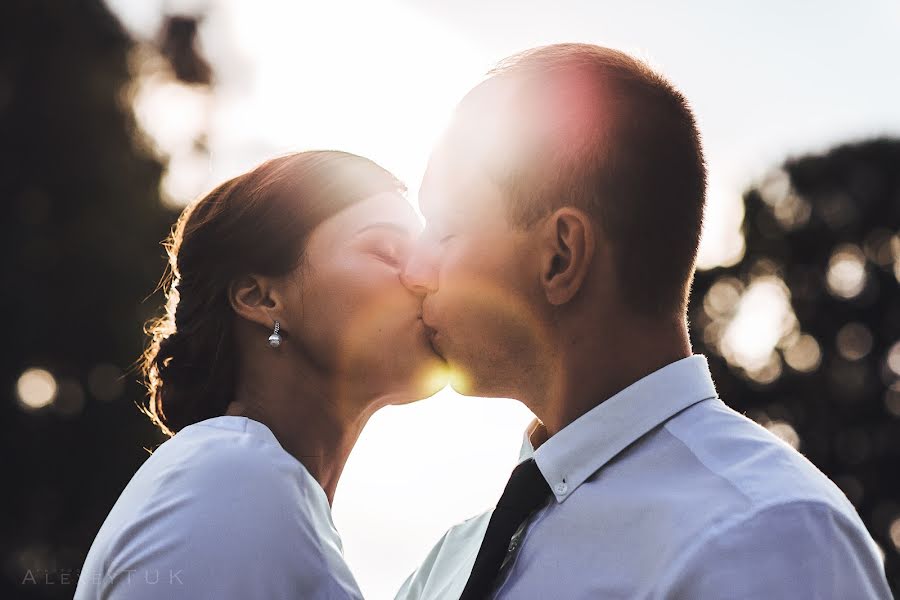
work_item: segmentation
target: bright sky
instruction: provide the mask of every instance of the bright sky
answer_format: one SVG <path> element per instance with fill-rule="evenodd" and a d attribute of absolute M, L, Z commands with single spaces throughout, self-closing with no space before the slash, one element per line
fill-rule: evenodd
<path fill-rule="evenodd" d="M 187 202 L 220 181 L 280 152 L 313 148 L 337 148 L 369 156 L 407 181 L 413 202 L 429 150 L 457 100 L 500 58 L 528 47 L 563 41 L 591 42 L 627 50 L 651 62 L 687 94 L 699 118 L 711 173 L 708 219 L 700 261 L 711 266 L 739 253 L 740 193 L 766 170 L 790 155 L 823 150 L 833 144 L 883 134 L 900 134 L 900 79 L 895 72 L 900 53 L 900 4 L 890 0 L 717 2 L 475 1 L 296 2 L 292 1 L 107 0 L 137 37 L 154 34 L 162 13 L 211 8 L 201 30 L 201 43 L 220 81 L 210 98 L 183 87 L 149 81 L 136 97 L 138 120 L 160 149 L 173 157 L 163 190 L 176 201 Z M 344 541 L 345 554 L 367 598 L 389 598 L 448 526 L 474 515 L 495 503 L 513 465 L 530 413 L 512 400 L 467 399 L 444 391 L 435 398 L 409 407 L 383 410 L 370 422 L 346 467 L 334 507 L 335 521 Z M 209 137 L 211 160 L 192 154 L 191 137 L 203 128 Z"/>

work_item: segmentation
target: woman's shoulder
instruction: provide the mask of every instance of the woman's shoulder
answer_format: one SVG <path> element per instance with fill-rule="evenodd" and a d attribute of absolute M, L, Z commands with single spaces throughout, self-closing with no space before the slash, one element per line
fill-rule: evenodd
<path fill-rule="evenodd" d="M 160 446 L 130 482 L 98 535 L 85 569 L 105 576 L 131 572 L 179 570 L 186 586 L 181 590 L 222 588 L 222 594 L 213 597 L 257 597 L 256 592 L 278 588 L 278 593 L 262 594 L 279 598 L 283 591 L 313 586 L 318 590 L 309 597 L 323 597 L 321 590 L 337 585 L 351 590 L 356 586 L 342 559 L 340 543 L 323 490 L 298 461 L 284 451 L 264 425 L 237 417 L 213 419 L 188 426 Z"/>
<path fill-rule="evenodd" d="M 186 427 L 159 447 L 147 462 L 156 462 L 155 469 L 167 485 L 178 489 L 180 484 L 196 491 L 216 491 L 229 496 L 229 490 L 250 497 L 260 493 L 288 495 L 293 501 L 316 501 L 317 491 L 324 495 L 319 485 L 300 462 L 284 450 L 269 428 L 257 421 L 245 417 L 222 416 L 205 420 Z"/>
<path fill-rule="evenodd" d="M 170 540 L 173 546 L 189 546 L 206 550 L 229 539 L 241 539 L 243 544 L 252 548 L 255 539 L 262 544 L 275 545 L 278 539 L 320 543 L 335 539 L 336 535 L 325 493 L 300 462 L 283 450 L 269 430 L 260 423 L 239 417 L 218 417 L 186 427 L 156 449 L 128 484 L 108 517 L 118 541 L 127 545 L 140 544 L 140 537 L 150 536 L 157 540 Z"/>

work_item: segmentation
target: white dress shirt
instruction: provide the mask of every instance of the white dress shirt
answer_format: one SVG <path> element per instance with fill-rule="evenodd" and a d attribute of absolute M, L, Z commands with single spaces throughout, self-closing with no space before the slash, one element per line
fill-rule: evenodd
<path fill-rule="evenodd" d="M 162 444 L 141 466 L 120 496 L 97 535 L 78 578 L 75 600 L 137 600 L 165 598 L 239 600 L 286 598 L 333 599 L 363 598 L 343 558 L 341 541 L 334 526 L 325 492 L 300 462 L 283 449 L 269 428 L 260 422 L 237 416 L 221 416 L 190 425 Z"/>
<path fill-rule="evenodd" d="M 891 598 L 879 549 L 844 494 L 807 459 L 759 425 L 727 407 L 718 399 L 705 356 L 693 355 L 670 364 L 632 384 L 561 430 L 533 451 L 526 436 L 520 461 L 533 455 L 554 496 L 525 523 L 513 537 L 494 592 L 494 598 L 571 600 L 584 599 L 834 599 Z M 470 573 L 490 518 L 490 511 L 451 528 L 399 590 L 397 600 L 457 600 Z"/>

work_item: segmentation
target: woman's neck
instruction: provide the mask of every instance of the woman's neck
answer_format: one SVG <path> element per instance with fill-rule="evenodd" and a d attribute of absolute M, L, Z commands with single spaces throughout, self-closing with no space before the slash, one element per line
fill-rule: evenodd
<path fill-rule="evenodd" d="M 251 418 L 266 425 L 286 451 L 300 461 L 322 487 L 331 506 L 338 482 L 350 453 L 369 417 L 388 402 L 371 396 L 364 397 L 365 390 L 352 390 L 337 386 L 323 378 L 299 374 L 295 367 L 288 376 L 275 376 L 270 372 L 256 376 L 244 370 L 245 376 L 236 388 L 234 401 L 229 404 L 226 414 Z"/>

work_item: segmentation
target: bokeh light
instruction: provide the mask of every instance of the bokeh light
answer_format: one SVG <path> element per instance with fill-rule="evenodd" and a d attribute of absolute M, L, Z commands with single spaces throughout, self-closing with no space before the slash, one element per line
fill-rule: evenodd
<path fill-rule="evenodd" d="M 897 236 L 893 235 L 891 231 L 885 228 L 877 228 L 870 233 L 866 238 L 864 245 L 864 249 L 866 256 L 872 263 L 882 267 L 892 267 L 894 262 L 896 253 L 894 246 L 900 246 L 897 242 Z"/>
<path fill-rule="evenodd" d="M 124 386 L 123 373 L 117 366 L 107 363 L 102 363 L 93 367 L 88 375 L 88 388 L 92 396 L 97 399 L 103 401 L 111 401 L 119 397 L 124 392 Z"/>
<path fill-rule="evenodd" d="M 57 398 L 58 386 L 55 377 L 47 370 L 40 368 L 31 368 L 24 371 L 17 380 L 16 390 L 19 403 L 24 410 L 33 411 L 49 406 Z"/>
<path fill-rule="evenodd" d="M 891 238 L 890 245 L 894 261 L 893 265 L 895 277 L 898 282 L 900 282 L 900 232 Z"/>
<path fill-rule="evenodd" d="M 743 284 L 737 279 L 732 277 L 723 277 L 716 281 L 710 289 L 704 299 L 704 308 L 708 316 L 714 319 L 729 318 L 737 306 L 743 292 L 744 288 Z"/>
<path fill-rule="evenodd" d="M 838 298 L 851 299 L 859 295 L 864 289 L 866 282 L 865 256 L 858 246 L 851 244 L 845 244 L 836 248 L 829 261 L 827 273 L 827 282 L 829 291 Z"/>
<path fill-rule="evenodd" d="M 800 448 L 800 437 L 792 425 L 785 421 L 777 420 L 771 422 L 766 425 L 766 429 L 781 439 L 795 449 Z"/>
<path fill-rule="evenodd" d="M 892 521 L 889 530 L 889 535 L 891 540 L 894 545 L 895 549 L 900 550 L 900 516 Z"/>
<path fill-rule="evenodd" d="M 793 190 L 788 173 L 782 169 L 777 169 L 761 183 L 759 191 L 762 198 L 769 207 L 773 215 L 784 230 L 789 231 L 805 225 L 808 221 L 812 212 L 810 204 Z"/>
<path fill-rule="evenodd" d="M 891 346 L 886 355 L 886 366 L 892 371 L 894 375 L 900 377 L 900 340 Z"/>
<path fill-rule="evenodd" d="M 839 354 L 848 360 L 854 361 L 864 358 L 871 351 L 873 343 L 873 337 L 871 331 L 862 323 L 855 322 L 844 325 L 839 331 L 837 335 L 836 343 Z"/>
<path fill-rule="evenodd" d="M 734 278 L 725 278 L 717 281 L 710 289 L 704 299 L 704 310 L 714 321 L 706 327 L 714 327 L 713 331 L 721 332 L 717 339 L 710 340 L 728 362 L 743 369 L 750 378 L 761 384 L 767 384 L 776 380 L 782 372 L 781 355 L 774 350 L 786 339 L 794 335 L 798 326 L 790 301 L 790 293 L 783 281 L 774 274 L 764 274 L 753 279 L 742 294 L 742 285 Z M 760 271 L 767 272 L 767 268 L 763 266 Z"/>
<path fill-rule="evenodd" d="M 900 380 L 898 380 L 893 382 L 885 392 L 884 397 L 884 404 L 887 412 L 895 417 L 900 417 Z"/>
<path fill-rule="evenodd" d="M 812 335 L 806 334 L 802 334 L 798 339 L 795 344 L 785 350 L 784 353 L 785 360 L 790 367 L 798 372 L 808 373 L 817 369 L 821 362 L 821 349 L 816 339 Z"/>

